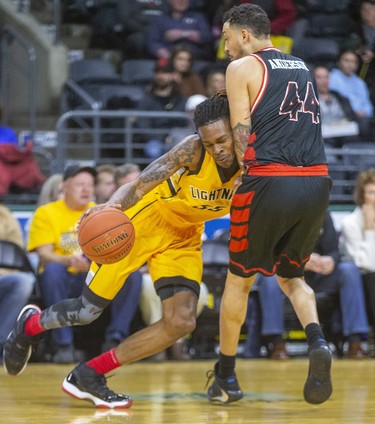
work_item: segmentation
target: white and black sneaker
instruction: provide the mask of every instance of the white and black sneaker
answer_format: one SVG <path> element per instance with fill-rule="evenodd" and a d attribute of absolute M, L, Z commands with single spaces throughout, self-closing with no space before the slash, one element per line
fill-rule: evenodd
<path fill-rule="evenodd" d="M 207 391 L 209 401 L 213 402 L 217 402 L 222 404 L 226 404 L 240 400 L 243 396 L 243 393 L 239 385 L 237 378 L 235 374 L 231 376 L 226 378 L 222 378 L 218 377 L 217 373 L 218 367 L 218 363 L 215 364 L 215 369 L 207 372 L 206 375 L 208 379 L 206 386 L 206 388 L 212 378 L 214 378 L 214 381 Z"/>
<path fill-rule="evenodd" d="M 78 399 L 84 400 L 88 400 L 94 403 L 97 408 L 129 408 L 132 404 L 132 399 L 127 395 L 115 393 L 107 387 L 105 376 L 98 373 L 92 368 L 83 363 L 79 363 L 74 369 L 64 380 L 62 386 L 63 391 L 69 395 Z"/>
<path fill-rule="evenodd" d="M 40 341 L 43 336 L 42 334 L 32 337 L 24 333 L 24 327 L 27 320 L 33 315 L 42 311 L 37 305 L 27 305 L 21 310 L 13 329 L 9 335 L 3 349 L 3 365 L 5 370 L 8 374 L 16 376 L 22 373 L 26 367 L 34 346 Z"/>

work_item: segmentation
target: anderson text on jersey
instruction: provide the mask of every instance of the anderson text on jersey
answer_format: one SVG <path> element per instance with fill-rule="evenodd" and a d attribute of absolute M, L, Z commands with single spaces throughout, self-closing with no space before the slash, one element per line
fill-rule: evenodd
<path fill-rule="evenodd" d="M 273 59 L 269 59 L 268 61 L 273 69 L 303 69 L 307 71 L 309 71 L 309 70 L 304 62 L 296 60 Z"/>

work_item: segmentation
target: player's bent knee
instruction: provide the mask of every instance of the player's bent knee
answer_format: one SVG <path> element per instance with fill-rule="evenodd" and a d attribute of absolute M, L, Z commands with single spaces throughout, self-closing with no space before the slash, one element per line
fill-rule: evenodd
<path fill-rule="evenodd" d="M 189 334 L 195 330 L 196 326 L 196 322 L 195 315 L 191 315 L 187 317 L 186 316 L 176 315 L 171 317 L 171 319 L 167 321 L 167 330 L 176 340 Z"/>

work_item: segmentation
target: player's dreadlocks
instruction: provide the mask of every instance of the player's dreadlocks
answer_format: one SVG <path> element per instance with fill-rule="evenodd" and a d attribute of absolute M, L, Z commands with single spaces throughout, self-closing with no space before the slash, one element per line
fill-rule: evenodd
<path fill-rule="evenodd" d="M 194 115 L 194 121 L 196 128 L 198 128 L 209 123 L 215 122 L 221 119 L 225 119 L 229 120 L 229 105 L 226 93 L 225 91 L 221 91 L 216 94 L 201 103 L 197 105 Z"/>

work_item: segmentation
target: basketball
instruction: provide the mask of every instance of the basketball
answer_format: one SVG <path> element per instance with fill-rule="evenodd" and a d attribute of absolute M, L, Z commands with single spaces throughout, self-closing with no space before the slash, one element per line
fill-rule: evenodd
<path fill-rule="evenodd" d="M 121 210 L 112 207 L 100 210 L 83 217 L 78 227 L 78 241 L 83 253 L 91 260 L 99 264 L 111 264 L 119 261 L 129 254 L 134 244 L 135 238 L 135 232 L 134 227 L 131 221 Z"/>

